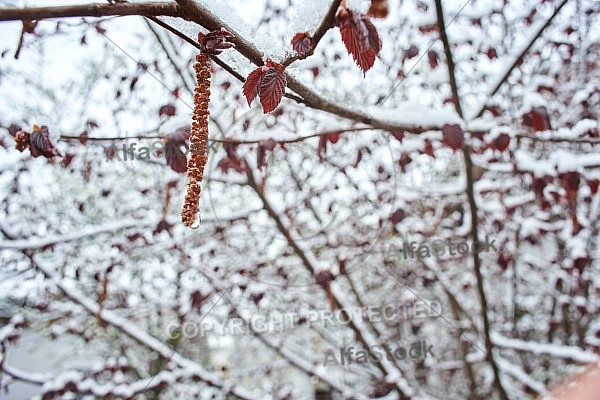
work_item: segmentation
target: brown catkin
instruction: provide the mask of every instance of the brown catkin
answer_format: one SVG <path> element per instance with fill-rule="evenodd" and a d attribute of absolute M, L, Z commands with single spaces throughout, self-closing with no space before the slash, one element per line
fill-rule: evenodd
<path fill-rule="evenodd" d="M 183 223 L 189 227 L 193 227 L 197 225 L 197 221 L 199 210 L 199 203 L 201 191 L 200 183 L 203 181 L 204 170 L 207 160 L 208 125 L 209 111 L 210 85 L 211 69 L 210 58 L 208 54 L 201 52 L 196 56 L 196 62 L 194 67 L 197 83 L 194 93 L 194 107 L 192 119 L 192 123 L 189 140 L 190 146 L 190 155 L 187 162 L 187 174 L 188 178 L 187 191 L 181 215 Z"/>

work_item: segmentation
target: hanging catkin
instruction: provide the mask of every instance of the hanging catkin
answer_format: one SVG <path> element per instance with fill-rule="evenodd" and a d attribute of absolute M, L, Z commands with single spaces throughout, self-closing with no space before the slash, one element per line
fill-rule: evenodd
<path fill-rule="evenodd" d="M 190 155 L 187 162 L 187 173 L 188 179 L 187 190 L 181 215 L 183 223 L 189 227 L 197 227 L 199 223 L 199 203 L 201 191 L 200 183 L 203 179 L 205 166 L 208 159 L 207 148 L 211 68 L 210 55 L 218 55 L 222 50 L 235 46 L 226 39 L 233 36 L 223 29 L 205 34 L 200 33 L 198 37 L 201 48 L 200 52 L 196 57 L 194 68 L 197 83 L 194 92 L 194 106 L 189 140 L 190 146 Z"/>

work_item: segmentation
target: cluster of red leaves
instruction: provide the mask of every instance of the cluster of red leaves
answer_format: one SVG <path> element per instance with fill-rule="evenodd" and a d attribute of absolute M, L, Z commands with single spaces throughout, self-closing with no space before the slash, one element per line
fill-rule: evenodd
<path fill-rule="evenodd" d="M 375 27 L 367 16 L 349 9 L 342 7 L 336 17 L 336 22 L 341 34 L 342 40 L 347 50 L 364 74 L 374 65 L 375 59 L 378 55 L 381 49 L 381 40 Z"/>
<path fill-rule="evenodd" d="M 47 126 L 43 125 L 42 126 L 34 125 L 31 133 L 26 131 L 15 125 L 11 125 L 9 132 L 15 139 L 15 145 L 16 149 L 22 152 L 29 147 L 30 152 L 33 157 L 43 156 L 49 159 L 52 159 L 56 156 L 61 156 L 60 152 L 55 147 L 50 138 L 50 134 Z"/>
<path fill-rule="evenodd" d="M 348 9 L 343 1 L 340 9 L 335 18 L 335 24 L 340 30 L 342 40 L 348 51 L 364 74 L 372 67 L 381 49 L 381 40 L 375 27 L 368 17 L 381 18 L 387 17 L 388 11 L 387 0 L 372 0 L 368 13 L 364 14 Z M 266 63 L 249 74 L 243 87 L 243 93 L 249 105 L 258 96 L 263 107 L 264 114 L 273 111 L 279 104 L 285 92 L 286 80 L 284 72 L 285 66 L 267 58 Z M 291 40 L 292 47 L 301 59 L 305 58 L 312 54 L 316 45 L 315 40 L 309 32 L 300 32 L 295 34 Z M 313 70 L 313 74 L 318 74 L 318 70 Z"/>
<path fill-rule="evenodd" d="M 208 34 L 198 33 L 198 41 L 201 46 L 201 51 L 210 55 L 216 56 L 220 54 L 223 50 L 235 47 L 235 44 L 227 40 L 235 36 L 223 28 L 219 30 L 210 32 Z"/>
<path fill-rule="evenodd" d="M 247 78 L 243 88 L 243 93 L 247 100 L 249 106 L 258 95 L 263 108 L 263 112 L 266 113 L 273 111 L 278 105 L 285 92 L 285 87 L 287 82 L 284 72 L 285 67 L 282 65 L 267 58 L 265 65 L 254 70 Z"/>

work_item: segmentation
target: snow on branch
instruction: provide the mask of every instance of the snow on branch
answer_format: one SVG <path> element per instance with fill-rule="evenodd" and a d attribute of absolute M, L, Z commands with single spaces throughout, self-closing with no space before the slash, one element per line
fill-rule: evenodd
<path fill-rule="evenodd" d="M 56 282 L 57 287 L 63 291 L 71 300 L 83 306 L 91 315 L 99 315 L 103 322 L 107 323 L 120 330 L 139 343 L 157 353 L 165 359 L 173 362 L 187 371 L 188 376 L 194 376 L 212 386 L 221 388 L 224 393 L 230 393 L 242 399 L 251 399 L 257 397 L 252 391 L 233 385 L 230 386 L 223 382 L 219 375 L 207 371 L 203 366 L 196 362 L 185 357 L 162 342 L 141 329 L 133 322 L 126 319 L 109 310 L 105 309 L 101 310 L 98 304 L 92 300 L 84 293 L 77 288 L 74 280 L 67 278 L 60 277 L 51 267 L 40 262 L 34 257 L 34 262 L 41 272 L 48 278 Z"/>
<path fill-rule="evenodd" d="M 84 229 L 80 231 L 64 235 L 52 235 L 40 238 L 32 238 L 20 240 L 16 240 L 0 241 L 0 249 L 31 250 L 41 249 L 55 244 L 69 242 L 104 233 L 114 232 L 122 229 L 134 227 L 144 228 L 157 225 L 158 221 L 142 222 L 138 220 L 125 220 L 127 221 L 112 222 Z"/>

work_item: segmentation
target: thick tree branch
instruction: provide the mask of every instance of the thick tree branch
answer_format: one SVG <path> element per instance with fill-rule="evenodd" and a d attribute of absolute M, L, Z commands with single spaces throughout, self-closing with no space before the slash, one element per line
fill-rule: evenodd
<path fill-rule="evenodd" d="M 378 129 L 389 131 L 403 131 L 415 133 L 442 129 L 436 124 L 422 124 L 396 123 L 376 118 L 367 113 L 341 106 L 337 102 L 326 99 L 286 73 L 287 86 L 303 98 L 309 107 L 327 112 L 345 118 L 366 124 Z M 236 36 L 231 40 L 236 46 L 235 50 L 241 54 L 257 66 L 263 66 L 263 54 L 251 43 L 239 35 L 236 30 L 226 24 L 217 17 L 208 9 L 192 0 L 177 0 L 185 17 L 199 24 L 209 31 L 224 28 Z"/>
<path fill-rule="evenodd" d="M 53 18 L 82 17 L 126 16 L 131 15 L 154 16 L 171 16 L 175 17 L 181 14 L 179 7 L 175 2 L 149 2 L 147 3 L 131 3 L 103 4 L 99 3 L 68 6 L 48 7 L 14 8 L 10 8 L 0 9 L 0 21 L 39 20 Z"/>

